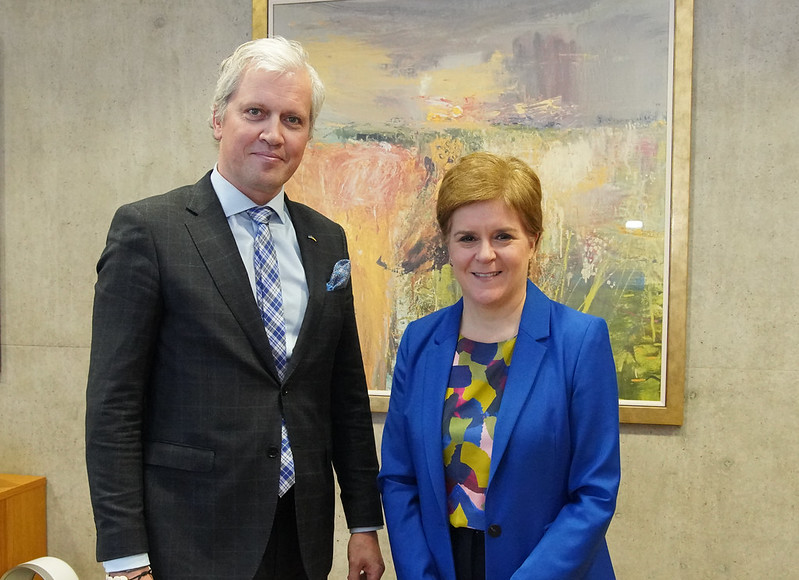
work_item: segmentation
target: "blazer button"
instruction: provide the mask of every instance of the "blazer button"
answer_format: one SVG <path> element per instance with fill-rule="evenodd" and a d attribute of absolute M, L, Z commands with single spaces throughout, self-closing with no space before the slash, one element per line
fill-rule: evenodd
<path fill-rule="evenodd" d="M 268 457 L 271 458 L 275 458 L 279 456 L 279 450 L 278 448 L 273 446 L 268 448 Z"/>
<path fill-rule="evenodd" d="M 502 530 L 501 526 L 496 524 L 493 524 L 488 527 L 487 531 L 488 535 L 494 538 L 496 538 L 500 536 L 502 532 Z"/>
<path fill-rule="evenodd" d="M 289 391 L 288 392 L 288 388 L 283 388 L 281 392 L 283 396 L 287 396 Z"/>

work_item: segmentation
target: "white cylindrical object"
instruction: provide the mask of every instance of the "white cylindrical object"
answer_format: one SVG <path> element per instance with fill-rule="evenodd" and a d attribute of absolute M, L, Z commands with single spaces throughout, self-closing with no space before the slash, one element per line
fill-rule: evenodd
<path fill-rule="evenodd" d="M 47 556 L 32 560 L 14 567 L 3 575 L 0 580 L 32 580 L 37 573 L 44 580 L 79 580 L 78 576 L 70 566 L 64 561 L 54 557 Z"/>

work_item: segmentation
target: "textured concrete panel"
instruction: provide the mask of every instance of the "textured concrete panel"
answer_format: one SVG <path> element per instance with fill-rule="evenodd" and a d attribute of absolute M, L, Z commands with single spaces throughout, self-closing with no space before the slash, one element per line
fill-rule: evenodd
<path fill-rule="evenodd" d="M 622 426 L 623 479 L 617 515 L 608 536 L 619 579 L 791 578 L 797 574 L 799 472 L 795 420 L 799 412 L 794 346 L 799 342 L 798 269 L 795 226 L 799 221 L 799 141 L 796 137 L 799 104 L 799 4 L 792 1 L 704 0 L 695 4 L 692 169 L 685 423 L 682 427 Z M 0 100 L 2 150 L 0 192 L 0 358 L 0 470 L 48 476 L 49 552 L 70 562 L 81 578 L 101 577 L 94 559 L 94 536 L 83 457 L 83 409 L 95 264 L 116 206 L 196 180 L 215 160 L 215 148 L 207 122 L 217 63 L 250 34 L 251 1 L 59 0 L 0 0 Z M 340 509 L 333 578 L 345 578 L 347 534 Z M 378 415 L 375 430 L 379 440 L 383 423 Z"/>

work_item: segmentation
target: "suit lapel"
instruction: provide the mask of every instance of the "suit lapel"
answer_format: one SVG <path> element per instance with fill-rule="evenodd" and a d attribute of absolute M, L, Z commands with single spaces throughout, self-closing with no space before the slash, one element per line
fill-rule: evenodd
<path fill-rule="evenodd" d="M 325 293 L 326 274 L 323 269 L 322 261 L 318 259 L 319 243 L 316 238 L 321 233 L 313 229 L 312 220 L 302 215 L 303 207 L 293 202 L 286 197 L 285 202 L 290 215 L 296 233 L 308 290 L 308 303 L 289 366 L 286 373 L 286 379 L 290 376 L 298 361 L 304 360 L 305 356 L 304 350 L 308 348 L 316 334 L 316 327 L 321 319 L 325 298 Z"/>
<path fill-rule="evenodd" d="M 442 416 L 446 389 L 448 384 L 457 345 L 462 309 L 462 299 L 447 309 L 433 336 L 432 344 L 424 352 L 424 372 L 422 408 L 422 431 L 424 435 L 424 446 L 428 472 L 431 476 L 431 487 L 434 491 L 441 513 L 447 514 L 446 495 L 442 450 Z"/>
<path fill-rule="evenodd" d="M 489 478 L 489 485 L 504 454 L 513 430 L 520 416 L 521 410 L 536 386 L 536 377 L 547 349 L 545 343 L 540 340 L 549 337 L 550 311 L 550 301 L 533 283 L 528 281 L 527 286 L 527 293 L 506 385 L 497 420 L 494 438 Z"/>
<path fill-rule="evenodd" d="M 209 176 L 207 175 L 196 184 L 191 198 L 188 200 L 185 225 L 194 244 L 223 299 L 253 346 L 259 358 L 277 381 L 277 374 L 271 354 L 271 350 L 258 307 L 253 296 L 249 280 L 236 244 L 221 206 L 211 184 Z"/>

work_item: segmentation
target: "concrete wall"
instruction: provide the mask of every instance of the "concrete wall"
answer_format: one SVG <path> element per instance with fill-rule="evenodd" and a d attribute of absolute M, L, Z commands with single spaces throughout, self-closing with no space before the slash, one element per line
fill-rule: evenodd
<path fill-rule="evenodd" d="M 799 4 L 791 0 L 700 0 L 695 7 L 693 145 L 685 424 L 680 428 L 625 425 L 622 429 L 623 485 L 609 540 L 620 579 L 799 578 L 795 549 L 799 534 L 799 474 L 796 430 L 798 373 L 793 350 L 798 337 L 796 226 L 799 221 L 797 120 L 799 116 Z M 195 180 L 215 160 L 215 147 L 205 121 L 218 61 L 250 36 L 250 0 L 0 0 L 0 143 L 0 337 L 0 471 L 47 475 L 50 554 L 68 560 L 83 579 L 99 578 L 83 458 L 83 414 L 94 268 L 113 211 L 119 204 Z M 345 578 L 344 534 L 340 534 L 334 578 Z M 376 416 L 376 436 L 381 436 L 381 416 Z"/>

